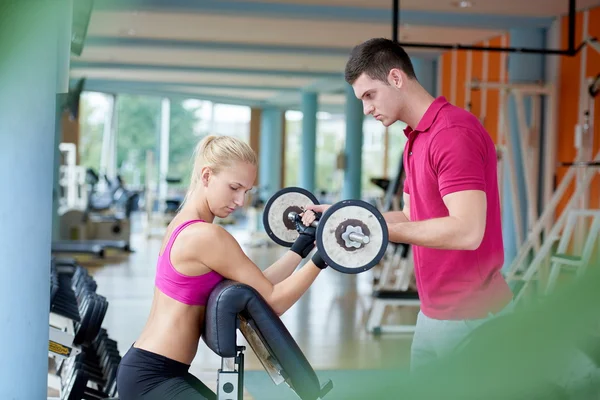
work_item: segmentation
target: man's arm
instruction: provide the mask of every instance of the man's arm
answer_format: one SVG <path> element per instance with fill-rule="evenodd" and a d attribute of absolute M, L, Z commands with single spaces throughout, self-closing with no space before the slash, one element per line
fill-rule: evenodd
<path fill-rule="evenodd" d="M 391 241 L 441 249 L 473 250 L 479 247 L 485 232 L 487 213 L 487 199 L 485 191 L 487 186 L 496 182 L 486 182 L 485 162 L 491 157 L 489 144 L 481 134 L 462 128 L 451 127 L 437 133 L 430 143 L 428 156 L 432 170 L 437 177 L 438 189 L 447 210 L 447 216 L 428 220 L 393 223 L 388 225 Z"/>
<path fill-rule="evenodd" d="M 388 223 L 389 237 L 391 242 L 404 243 L 433 248 L 463 250 L 473 250 L 478 248 L 482 240 L 485 231 L 487 203 L 485 193 L 478 190 L 469 190 L 456 192 L 446 195 L 443 199 L 449 212 L 449 216 L 421 221 L 409 222 Z"/>
<path fill-rule="evenodd" d="M 403 194 L 403 201 L 404 205 L 402 211 L 392 211 L 383 213 L 383 217 L 388 224 L 393 223 L 407 222 L 410 221 L 410 197 L 405 191 Z"/>

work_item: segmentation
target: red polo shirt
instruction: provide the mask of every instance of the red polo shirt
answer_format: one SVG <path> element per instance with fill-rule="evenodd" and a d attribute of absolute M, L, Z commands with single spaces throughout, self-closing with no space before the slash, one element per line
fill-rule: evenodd
<path fill-rule="evenodd" d="M 422 311 L 426 316 L 436 319 L 469 319 L 486 317 L 489 312 L 497 312 L 511 300 L 512 294 L 501 273 L 504 257 L 501 223 L 501 215 L 497 175 L 497 162 L 495 146 L 490 136 L 475 116 L 463 109 L 449 104 L 444 97 L 438 97 L 429 108 L 415 129 L 408 127 L 404 131 L 408 138 L 404 152 L 405 178 L 404 190 L 410 197 L 410 217 L 412 221 L 418 221 L 449 216 L 448 211 L 443 201 L 444 195 L 465 190 L 481 190 L 487 194 L 487 217 L 485 233 L 481 245 L 475 251 L 447 250 L 413 246 L 415 273 Z"/>

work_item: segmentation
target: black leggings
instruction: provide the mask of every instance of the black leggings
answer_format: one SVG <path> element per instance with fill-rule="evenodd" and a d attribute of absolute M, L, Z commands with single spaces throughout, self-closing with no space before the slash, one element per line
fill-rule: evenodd
<path fill-rule="evenodd" d="M 118 400 L 135 400 L 139 399 L 148 400 L 178 400 L 182 399 L 205 400 L 216 400 L 216 394 L 197 378 L 188 372 L 190 366 L 157 354 L 141 349 L 132 346 L 122 359 L 119 365 L 117 377 Z"/>

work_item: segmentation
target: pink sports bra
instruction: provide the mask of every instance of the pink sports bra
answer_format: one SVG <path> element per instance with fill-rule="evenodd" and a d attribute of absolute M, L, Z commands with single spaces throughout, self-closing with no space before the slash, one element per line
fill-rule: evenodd
<path fill-rule="evenodd" d="M 224 279 L 221 275 L 214 271 L 198 276 L 193 276 L 185 275 L 177 271 L 173 266 L 170 260 L 171 249 L 174 242 L 179 233 L 188 226 L 197 222 L 205 222 L 202 220 L 190 220 L 180 225 L 174 229 L 162 255 L 158 257 L 155 283 L 156 287 L 166 295 L 180 302 L 190 305 L 206 305 L 209 295 L 215 286 Z"/>

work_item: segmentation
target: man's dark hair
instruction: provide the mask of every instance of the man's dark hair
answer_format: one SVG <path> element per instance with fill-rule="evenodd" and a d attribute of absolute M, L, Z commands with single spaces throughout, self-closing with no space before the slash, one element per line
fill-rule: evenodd
<path fill-rule="evenodd" d="M 372 79 L 380 80 L 387 83 L 387 77 L 391 69 L 397 68 L 405 72 L 410 79 L 417 79 L 410 58 L 403 48 L 397 43 L 389 39 L 381 38 L 372 38 L 354 47 L 350 54 L 345 70 L 345 79 L 349 84 L 353 84 L 357 80 L 360 75 L 364 73 Z"/>

